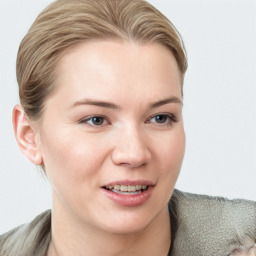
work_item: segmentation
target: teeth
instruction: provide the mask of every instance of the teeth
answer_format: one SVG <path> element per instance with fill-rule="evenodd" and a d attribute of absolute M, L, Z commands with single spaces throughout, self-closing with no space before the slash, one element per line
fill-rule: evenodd
<path fill-rule="evenodd" d="M 141 190 L 142 186 L 143 185 L 136 185 L 136 190 Z"/>
<path fill-rule="evenodd" d="M 145 190 L 149 187 L 145 185 L 115 185 L 113 186 L 106 186 L 105 188 L 109 190 L 112 190 L 124 192 L 134 192 L 138 191 Z"/>
<path fill-rule="evenodd" d="M 129 191 L 128 190 L 128 186 L 124 185 L 121 185 L 120 191 L 125 192 Z"/>
<path fill-rule="evenodd" d="M 120 185 L 114 185 L 114 189 L 116 190 L 120 190 Z M 112 186 L 111 185 L 111 187 L 112 187 Z"/>
<path fill-rule="evenodd" d="M 128 186 L 128 192 L 135 192 L 136 190 L 136 186 L 132 185 L 130 186 Z"/>

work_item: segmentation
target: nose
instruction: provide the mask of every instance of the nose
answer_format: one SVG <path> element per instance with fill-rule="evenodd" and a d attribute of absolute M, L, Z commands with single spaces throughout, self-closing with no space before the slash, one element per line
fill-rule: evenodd
<path fill-rule="evenodd" d="M 114 164 L 119 165 L 125 165 L 131 168 L 134 168 L 139 167 L 145 165 L 149 163 L 151 159 L 151 153 L 149 148 L 147 139 L 143 131 L 138 131 L 138 129 L 134 128 L 129 128 L 124 131 L 120 131 L 120 135 L 116 137 L 116 142 L 115 147 L 112 153 L 112 160 Z"/>

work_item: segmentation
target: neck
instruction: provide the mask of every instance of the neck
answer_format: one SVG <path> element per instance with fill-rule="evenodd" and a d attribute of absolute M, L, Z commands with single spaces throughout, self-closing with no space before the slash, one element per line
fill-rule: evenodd
<path fill-rule="evenodd" d="M 130 255 L 137 256 L 141 255 L 154 256 L 156 255 L 161 256 L 166 256 L 169 250 L 171 241 L 171 232 L 169 212 L 167 208 L 162 211 L 145 229 L 136 233 L 123 235 L 110 233 L 90 225 L 91 224 L 82 224 L 73 219 L 72 215 L 62 209 L 61 211 L 53 205 L 52 214 L 52 238 L 47 255 L 48 256 L 102 256 L 100 255 L 109 256 L 126 256 Z"/>

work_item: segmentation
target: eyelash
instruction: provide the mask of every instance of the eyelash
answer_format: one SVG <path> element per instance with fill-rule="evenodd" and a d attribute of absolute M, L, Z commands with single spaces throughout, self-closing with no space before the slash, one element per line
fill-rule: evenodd
<path fill-rule="evenodd" d="M 175 115 L 168 113 L 160 113 L 152 116 L 148 119 L 147 124 L 151 120 L 155 118 L 160 117 L 164 118 L 166 120 L 163 122 L 159 122 L 161 123 L 153 122 L 156 124 L 162 126 L 166 126 L 168 127 L 172 125 L 172 124 L 177 122 L 178 121 Z"/>
<path fill-rule="evenodd" d="M 79 124 L 87 124 L 92 127 L 102 127 L 102 126 L 110 124 L 110 122 L 105 116 L 97 115 L 93 115 L 95 116 L 91 116 L 81 119 L 79 122 Z M 151 120 L 158 117 L 164 118 L 164 122 L 159 122 L 161 123 L 153 122 L 156 124 L 161 126 L 165 126 L 169 127 L 170 126 L 174 123 L 177 122 L 177 119 L 175 115 L 167 113 L 159 113 L 161 114 L 154 115 L 147 119 L 146 123 L 150 123 L 150 119 Z M 100 119 L 102 122 L 99 124 L 97 124 L 93 123 L 93 119 Z M 92 123 L 89 123 L 90 122 Z"/>
<path fill-rule="evenodd" d="M 79 124 L 87 124 L 91 126 L 92 127 L 101 127 L 108 124 L 110 124 L 110 123 L 106 117 L 105 116 L 97 115 L 93 115 L 95 116 L 91 116 L 81 119 L 79 122 Z M 95 119 L 97 118 L 102 120 L 104 122 L 98 125 L 96 125 L 92 123 L 91 124 L 89 123 L 90 121 L 93 122 L 94 117 Z M 104 123 L 105 121 L 105 124 Z"/>

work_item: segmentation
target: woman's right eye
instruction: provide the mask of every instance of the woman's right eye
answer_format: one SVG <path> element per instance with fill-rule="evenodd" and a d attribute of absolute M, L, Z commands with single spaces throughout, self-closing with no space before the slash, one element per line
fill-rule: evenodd
<path fill-rule="evenodd" d="M 87 124 L 93 127 L 98 127 L 103 126 L 109 124 L 109 122 L 105 117 L 101 116 L 92 116 L 84 118 L 79 121 L 79 124 Z"/>

